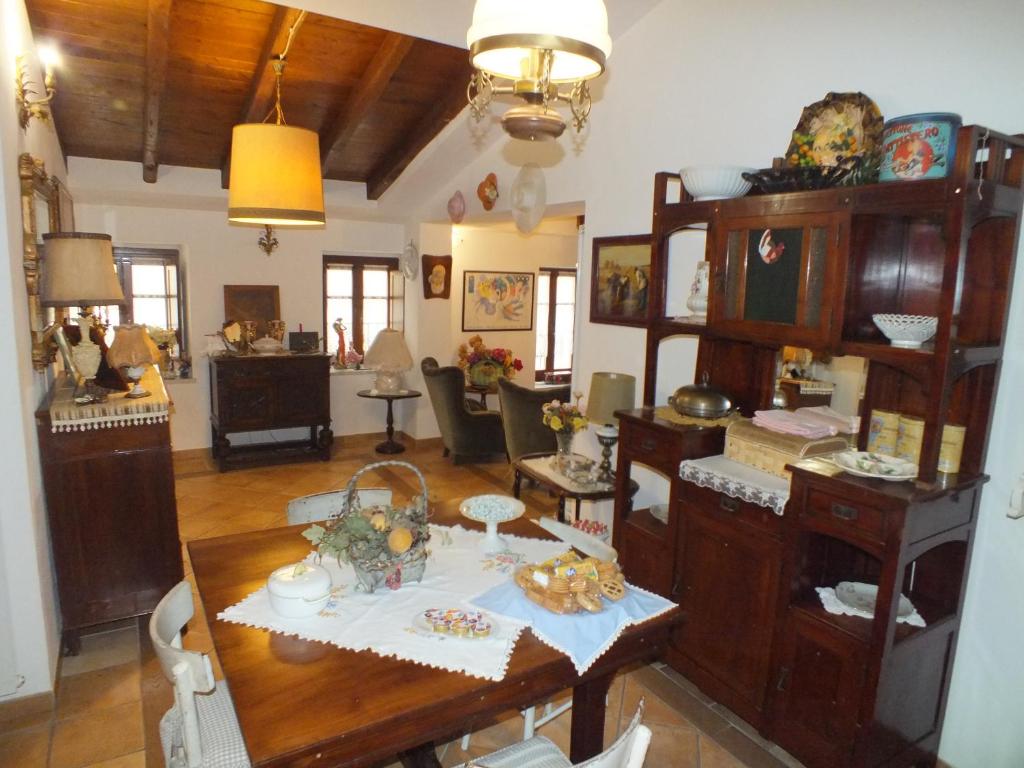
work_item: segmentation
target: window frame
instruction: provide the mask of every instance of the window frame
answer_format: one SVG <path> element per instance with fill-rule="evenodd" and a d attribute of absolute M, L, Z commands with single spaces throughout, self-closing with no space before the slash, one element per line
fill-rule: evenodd
<path fill-rule="evenodd" d="M 571 374 L 572 366 L 572 357 L 571 355 L 569 368 L 563 369 L 554 369 L 555 344 L 557 280 L 559 276 L 567 276 L 571 274 L 574 278 L 578 288 L 578 269 L 574 267 L 539 267 L 539 272 L 547 275 L 549 279 L 548 300 L 548 313 L 546 334 L 547 342 L 547 353 L 544 368 L 535 370 L 535 382 L 545 382 L 548 375 Z M 574 330 L 575 328 L 575 313 L 574 315 Z M 541 330 L 538 323 L 538 332 Z"/>
<path fill-rule="evenodd" d="M 119 309 L 119 319 L 121 324 L 131 324 L 135 322 L 134 317 L 132 274 L 131 266 L 136 260 L 143 261 L 159 262 L 165 267 L 172 264 L 175 268 L 176 279 L 175 284 L 178 327 L 177 358 L 187 357 L 189 348 L 184 275 L 179 249 L 136 246 L 113 246 L 113 256 L 116 273 L 124 295 L 124 300 L 115 304 Z M 166 299 L 170 296 L 145 296 Z"/>
<path fill-rule="evenodd" d="M 393 290 L 393 280 L 396 272 L 401 278 L 399 258 L 395 256 L 372 256 L 324 254 L 322 272 L 322 298 L 323 338 L 327 340 L 331 322 L 327 316 L 327 277 L 329 268 L 333 266 L 351 267 L 353 273 L 352 288 L 352 328 L 348 329 L 347 344 L 348 348 L 357 350 L 360 354 L 365 354 L 365 339 L 363 339 L 363 305 L 364 295 L 362 274 L 365 267 L 386 267 L 388 272 L 388 327 L 394 327 L 395 301 L 404 299 L 404 291 L 400 295 Z"/>

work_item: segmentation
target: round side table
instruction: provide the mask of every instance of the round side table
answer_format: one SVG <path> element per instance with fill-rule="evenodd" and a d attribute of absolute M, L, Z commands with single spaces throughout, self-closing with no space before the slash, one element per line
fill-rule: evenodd
<path fill-rule="evenodd" d="M 375 447 L 376 452 L 384 454 L 397 454 L 405 451 L 406 447 L 393 439 L 394 432 L 393 421 L 393 401 L 421 397 L 422 393 L 415 390 L 406 389 L 393 392 L 382 392 L 374 390 L 360 390 L 356 395 L 363 398 L 382 400 L 387 401 L 386 431 L 387 439 Z"/>

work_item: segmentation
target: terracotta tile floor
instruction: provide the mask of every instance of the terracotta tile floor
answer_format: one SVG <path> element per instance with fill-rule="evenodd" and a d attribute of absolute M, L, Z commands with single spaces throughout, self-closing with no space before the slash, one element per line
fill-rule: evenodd
<path fill-rule="evenodd" d="M 0 766 L 7 768 L 156 768 L 163 763 L 156 723 L 171 701 L 171 691 L 149 649 L 144 622 L 126 621 L 84 637 L 80 656 L 63 658 L 54 711 L 39 713 L 14 713 L 0 722 Z M 609 694 L 605 739 L 610 743 L 629 720 L 641 696 L 646 702 L 645 720 L 654 734 L 646 765 L 650 768 L 799 768 L 793 758 L 759 737 L 750 727 L 708 699 L 677 673 L 659 663 L 629 670 L 616 679 Z M 373 450 L 379 436 L 340 440 L 332 462 L 284 465 L 219 474 L 203 455 L 175 459 L 181 541 L 284 525 L 286 501 L 299 495 L 343 488 L 352 474 L 364 464 L 381 459 Z M 433 442 L 414 447 L 400 457 L 417 465 L 427 475 L 431 499 L 462 497 L 485 492 L 509 492 L 513 472 L 505 462 L 453 467 Z M 474 733 L 467 753 L 456 740 L 437 751 L 445 768 L 522 739 L 522 719 L 514 713 L 491 728 Z M 197 614 L 184 641 L 187 647 L 212 653 L 216 676 L 221 677 L 206 622 L 197 600 Z M 418 491 L 413 474 L 400 468 L 388 468 L 382 480 L 403 497 Z M 554 514 L 556 502 L 540 490 L 525 488 L 523 497 L 531 514 Z M 540 731 L 568 751 L 570 712 L 545 725 Z M 185 551 L 186 577 L 192 577 Z"/>

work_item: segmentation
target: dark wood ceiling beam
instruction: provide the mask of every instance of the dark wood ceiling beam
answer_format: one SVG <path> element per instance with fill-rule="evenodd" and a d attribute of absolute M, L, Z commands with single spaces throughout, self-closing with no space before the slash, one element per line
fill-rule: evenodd
<path fill-rule="evenodd" d="M 278 6 L 271 21 L 238 123 L 262 122 L 273 106 L 275 93 L 275 74 L 271 61 L 272 57 L 284 50 L 291 27 L 298 21 L 302 10 Z M 222 188 L 227 189 L 230 181 L 230 136 L 227 151 L 221 162 Z"/>
<path fill-rule="evenodd" d="M 341 150 L 349 142 L 363 120 L 380 99 L 414 42 L 414 38 L 389 31 L 365 70 L 355 91 L 339 116 L 327 123 L 327 130 L 321 138 L 320 146 L 322 174 L 326 174 L 329 156 L 334 149 Z"/>
<path fill-rule="evenodd" d="M 169 37 L 169 19 L 172 0 L 149 0 L 147 15 L 147 38 L 145 96 L 143 138 L 143 180 L 148 183 L 155 183 L 158 177 L 160 109 L 161 101 L 166 83 Z"/>
<path fill-rule="evenodd" d="M 460 82 L 445 82 L 446 91 L 438 96 L 433 106 L 420 123 L 417 131 L 411 133 L 405 143 L 394 148 L 386 155 L 369 174 L 366 182 L 368 199 L 377 201 L 425 146 L 430 143 L 444 127 L 456 117 L 467 104 L 465 89 Z"/>

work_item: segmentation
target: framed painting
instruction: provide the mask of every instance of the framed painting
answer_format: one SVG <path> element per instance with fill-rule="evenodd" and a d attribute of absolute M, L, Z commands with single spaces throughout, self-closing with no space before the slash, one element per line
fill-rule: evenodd
<path fill-rule="evenodd" d="M 464 274 L 462 321 L 462 331 L 502 330 L 507 331 L 532 330 L 535 277 L 534 273 L 472 271 L 466 270 Z"/>
<path fill-rule="evenodd" d="M 268 321 L 280 319 L 279 287 L 275 285 L 224 285 L 224 296 L 225 322 L 251 320 L 256 322 L 256 339 L 269 335 Z"/>
<path fill-rule="evenodd" d="M 436 256 L 430 255 L 422 255 L 422 270 L 424 299 L 450 299 L 451 276 L 453 257 L 449 255 Z"/>
<path fill-rule="evenodd" d="M 591 283 L 590 322 L 645 327 L 648 313 L 648 293 L 651 264 L 651 235 L 637 235 L 594 238 Z"/>

